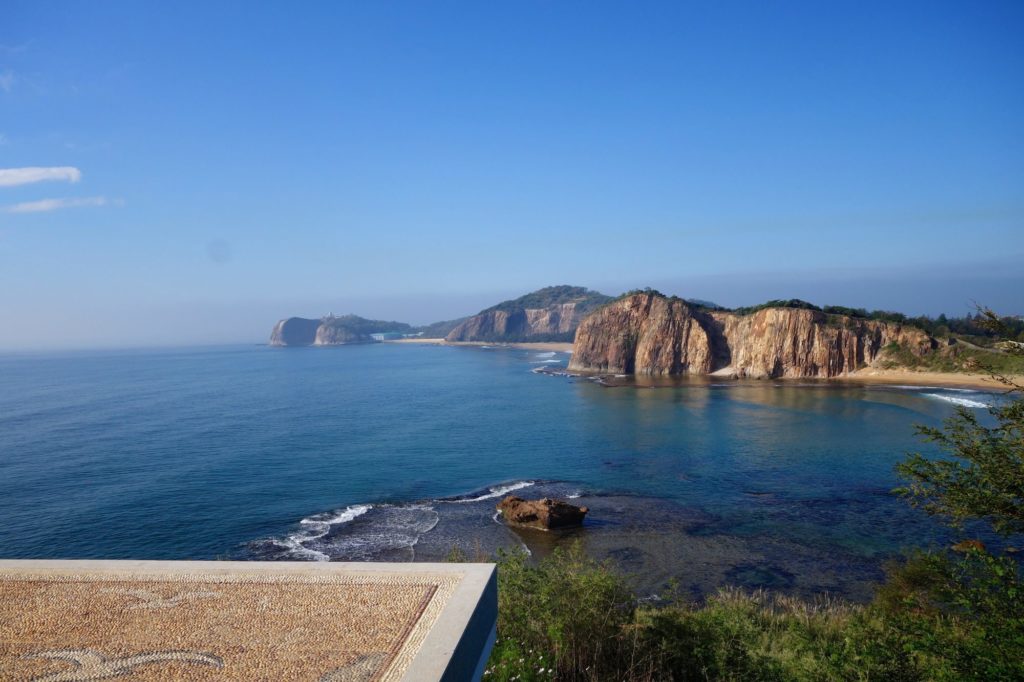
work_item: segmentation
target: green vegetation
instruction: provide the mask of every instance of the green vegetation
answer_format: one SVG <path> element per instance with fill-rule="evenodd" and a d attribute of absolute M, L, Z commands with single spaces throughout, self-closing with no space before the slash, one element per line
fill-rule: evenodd
<path fill-rule="evenodd" d="M 567 303 L 577 303 L 577 310 L 583 313 L 590 311 L 611 300 L 609 296 L 581 287 L 565 285 L 557 285 L 543 288 L 520 297 L 516 299 L 504 301 L 481 312 L 481 314 L 493 311 L 513 312 L 524 308 L 537 309 Z"/>
<path fill-rule="evenodd" d="M 907 368 L 925 371 L 940 372 L 992 372 L 1003 375 L 1024 374 L 1024 358 L 1016 354 L 995 349 L 973 348 L 963 343 L 950 346 L 922 355 L 915 354 L 907 347 L 894 342 L 885 347 L 885 353 L 879 364 L 884 368 Z"/>
<path fill-rule="evenodd" d="M 372 320 L 349 314 L 350 315 L 336 316 L 330 315 L 321 319 L 322 324 L 338 329 L 343 329 L 353 334 L 366 335 L 373 333 L 385 333 L 389 332 L 404 333 L 409 333 L 413 330 L 410 325 L 400 322 L 390 321 Z"/>
<path fill-rule="evenodd" d="M 981 310 L 976 314 L 969 313 L 962 318 L 950 317 L 942 314 L 935 318 L 924 316 L 911 317 L 898 312 L 879 310 L 868 311 L 867 309 L 833 305 L 819 306 L 800 299 L 772 300 L 756 305 L 730 309 L 697 299 L 680 299 L 675 296 L 669 297 L 655 289 L 647 288 L 631 290 L 614 300 L 640 294 L 654 295 L 671 300 L 684 300 L 694 307 L 731 312 L 742 315 L 747 315 L 769 308 L 788 308 L 809 310 L 826 314 L 828 324 L 838 325 L 844 323 L 841 317 L 896 323 L 919 328 L 932 336 L 965 340 L 979 346 L 992 347 L 999 338 L 1024 342 L 1024 317 L 995 317 L 1000 326 L 997 334 L 985 312 Z"/>
<path fill-rule="evenodd" d="M 800 299 L 790 299 L 788 300 L 771 300 L 758 305 L 746 307 L 735 308 L 732 312 L 743 315 L 747 315 L 768 308 L 782 308 L 805 309 L 820 312 L 824 310 L 820 307 Z"/>
<path fill-rule="evenodd" d="M 1024 400 L 1018 396 L 1024 387 L 1002 378 L 1011 393 L 1009 401 L 991 409 L 989 422 L 962 408 L 940 428 L 919 427 L 920 436 L 939 445 L 946 456 L 934 459 L 911 453 L 896 469 L 906 485 L 896 491 L 912 504 L 944 520 L 963 533 L 966 526 L 991 538 L 992 549 L 978 539 L 966 538 L 947 550 L 919 551 L 891 568 L 873 603 L 861 606 L 826 599 L 810 602 L 774 594 L 725 589 L 699 604 L 671 595 L 659 606 L 636 600 L 627 579 L 608 565 L 587 557 L 578 544 L 533 564 L 522 551 L 499 555 L 499 635 L 484 680 L 656 681 L 660 680 L 1024 680 L 1024 585 L 1019 546 L 1024 537 Z M 998 334 L 1008 329 L 1000 319 L 987 313 L 983 320 Z M 1006 355 L 1019 357 L 1024 351 L 1013 347 Z M 461 553 L 453 553 L 452 560 L 465 560 Z"/>
<path fill-rule="evenodd" d="M 422 332 L 423 338 L 444 338 L 456 327 L 467 319 L 467 316 L 456 320 L 442 321 L 419 327 L 415 327 L 411 330 L 415 333 Z"/>
<path fill-rule="evenodd" d="M 662 606 L 640 605 L 630 591 L 628 581 L 609 566 L 587 558 L 577 545 L 531 566 L 523 553 L 503 554 L 499 560 L 499 634 L 485 680 L 728 680 L 926 679 L 923 670 L 936 667 L 930 656 L 907 654 L 907 637 L 889 623 L 879 608 L 855 606 L 825 599 L 812 603 L 763 592 L 723 590 L 699 606 L 677 598 Z"/>

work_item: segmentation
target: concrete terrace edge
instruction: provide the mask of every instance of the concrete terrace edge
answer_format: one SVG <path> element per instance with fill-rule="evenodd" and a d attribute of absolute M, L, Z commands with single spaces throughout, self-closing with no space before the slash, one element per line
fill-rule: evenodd
<path fill-rule="evenodd" d="M 461 577 L 458 584 L 403 675 L 402 680 L 409 682 L 424 682 L 432 680 L 455 682 L 480 679 L 495 641 L 497 614 L 497 590 L 495 564 L 451 563 L 302 562 L 188 561 L 108 560 L 64 560 L 0 559 L 0 570 L 5 572 L 96 573 L 194 574 L 241 573 L 272 575 L 313 575 L 328 573 L 415 575 L 417 574 L 450 575 Z"/>

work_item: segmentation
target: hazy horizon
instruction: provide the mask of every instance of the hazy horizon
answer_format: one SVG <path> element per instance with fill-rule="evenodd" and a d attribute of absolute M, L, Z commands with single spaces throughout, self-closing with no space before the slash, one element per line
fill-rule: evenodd
<path fill-rule="evenodd" d="M 355 314 L 365 318 L 406 322 L 416 326 L 472 315 L 503 300 L 513 299 L 538 288 L 559 284 L 581 285 L 612 296 L 637 288 L 651 287 L 670 295 L 711 301 L 731 308 L 760 303 L 772 299 L 799 298 L 820 305 L 839 305 L 897 311 L 913 316 L 960 316 L 975 312 L 975 301 L 1006 315 L 1022 315 L 1020 291 L 1024 290 L 1024 276 L 1016 272 L 1011 262 L 989 262 L 987 268 L 971 273 L 887 273 L 850 271 L 843 273 L 763 273 L 740 276 L 729 274 L 594 286 L 585 283 L 550 281 L 528 289 L 472 293 L 387 295 L 374 298 L 330 297 L 287 300 L 185 303 L 160 307 L 146 306 L 130 311 L 77 310 L 81 318 L 44 320 L 19 342 L 17 329 L 7 328 L 0 351 L 105 349 L 267 343 L 273 323 L 290 316 L 316 318 L 329 314 Z M 49 330 L 54 334 L 66 332 L 70 322 L 80 330 L 71 343 L 39 340 L 40 331 Z M 98 327 L 101 333 L 91 337 L 86 332 Z M 963 296 L 962 291 L 979 292 L 977 296 Z M 108 340 L 113 331 L 117 338 Z"/>
<path fill-rule="evenodd" d="M 792 4 L 788 6 L 570 3 L 253 6 L 186 3 L 157 8 L 126 2 L 45 4 L 12 1 L 0 31 L 0 350 L 264 343 L 278 318 L 336 313 L 422 324 L 460 317 L 544 286 L 573 283 L 612 295 L 643 286 L 733 307 L 781 298 L 930 315 L 964 315 L 976 301 L 1005 314 L 1024 314 L 1024 89 L 1024 7 L 1018 3 Z"/>

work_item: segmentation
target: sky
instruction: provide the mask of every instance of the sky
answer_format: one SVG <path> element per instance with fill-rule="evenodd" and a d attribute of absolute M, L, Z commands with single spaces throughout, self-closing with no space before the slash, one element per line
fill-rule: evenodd
<path fill-rule="evenodd" d="M 1008 314 L 1024 314 L 1024 3 L 1017 2 L 517 2 L 99 3 L 6 0 L 0 35 L 0 349 L 264 342 L 279 317 L 350 313 L 419 324 L 471 314 L 500 300 L 553 284 L 585 285 L 609 294 L 644 286 L 734 307 L 780 298 L 936 315 L 963 315 L 976 300 Z"/>

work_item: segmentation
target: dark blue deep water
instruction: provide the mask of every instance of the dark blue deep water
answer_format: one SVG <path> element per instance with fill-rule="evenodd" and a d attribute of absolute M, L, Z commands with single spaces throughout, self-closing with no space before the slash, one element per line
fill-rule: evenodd
<path fill-rule="evenodd" d="M 443 558 L 456 544 L 471 555 L 519 545 L 541 555 L 561 543 L 580 540 L 592 554 L 610 558 L 637 576 L 638 589 L 656 589 L 673 577 L 697 596 L 725 582 L 802 593 L 830 590 L 855 599 L 866 598 L 884 560 L 906 546 L 945 541 L 939 526 L 891 495 L 894 465 L 905 451 L 923 448 L 913 433 L 914 423 L 938 424 L 958 401 L 977 406 L 993 399 L 987 394 L 946 389 L 886 388 L 814 383 L 682 381 L 651 386 L 609 386 L 531 371 L 563 365 L 568 355 L 521 350 L 380 344 L 354 347 L 282 349 L 250 347 L 0 356 L 0 558 L 214 558 L 427 560 Z M 570 496 L 591 509 L 585 528 L 554 534 L 514 532 L 492 518 L 500 494 L 515 487 L 522 496 Z"/>

